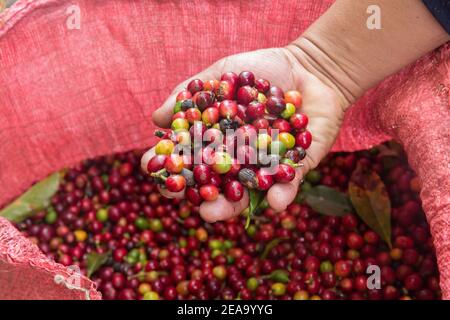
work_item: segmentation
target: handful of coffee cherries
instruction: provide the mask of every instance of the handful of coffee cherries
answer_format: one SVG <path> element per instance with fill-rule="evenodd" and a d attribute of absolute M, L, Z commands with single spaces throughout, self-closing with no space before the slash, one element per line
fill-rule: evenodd
<path fill-rule="evenodd" d="M 266 192 L 275 182 L 284 183 L 292 181 L 296 173 L 295 168 L 300 166 L 312 141 L 312 135 L 307 129 L 308 117 L 301 112 L 302 96 L 299 91 L 293 90 L 285 92 L 277 86 L 272 86 L 267 79 L 257 79 L 251 71 L 243 71 L 238 75 L 232 72 L 224 73 L 219 81 L 215 79 L 204 82 L 198 79 L 192 80 L 185 89 L 177 94 L 170 131 L 156 131 L 155 134 L 162 139 L 155 145 L 155 154 L 148 163 L 147 170 L 159 185 L 171 192 L 180 192 L 185 190 L 186 199 L 194 205 L 199 205 L 204 201 L 215 201 L 221 192 L 229 201 L 238 201 L 242 199 L 245 187 Z"/>

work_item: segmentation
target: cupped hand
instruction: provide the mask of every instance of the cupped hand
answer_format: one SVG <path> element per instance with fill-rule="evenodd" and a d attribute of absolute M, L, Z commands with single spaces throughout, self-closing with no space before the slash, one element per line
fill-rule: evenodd
<path fill-rule="evenodd" d="M 177 93 L 186 87 L 190 80 L 197 78 L 202 80 L 219 79 L 223 73 L 232 71 L 238 74 L 245 70 L 252 71 L 257 78 L 263 78 L 269 80 L 272 85 L 278 86 L 284 90 L 297 90 L 301 92 L 303 97 L 303 104 L 300 111 L 309 117 L 308 129 L 313 137 L 311 145 L 307 151 L 307 156 L 302 160 L 303 166 L 296 169 L 297 170 L 295 179 L 289 183 L 275 184 L 268 190 L 267 199 L 269 206 L 277 211 L 282 211 L 295 199 L 300 183 L 307 172 L 317 166 L 330 150 L 338 133 L 344 114 L 344 108 L 335 89 L 327 85 L 312 73 L 309 65 L 291 49 L 287 47 L 266 49 L 234 55 L 220 60 L 202 72 L 178 85 L 162 106 L 153 113 L 153 120 L 158 126 L 165 127 L 170 126 L 173 108 Z M 206 221 L 211 222 L 228 219 L 240 214 L 248 205 L 250 200 L 246 191 L 244 196 L 239 202 L 230 202 L 221 195 L 215 201 L 201 203 L 200 214 Z M 146 170 L 148 162 L 154 154 L 153 148 L 142 157 L 142 168 Z M 173 194 L 161 188 L 161 193 L 169 197 L 184 197 L 184 192 Z"/>

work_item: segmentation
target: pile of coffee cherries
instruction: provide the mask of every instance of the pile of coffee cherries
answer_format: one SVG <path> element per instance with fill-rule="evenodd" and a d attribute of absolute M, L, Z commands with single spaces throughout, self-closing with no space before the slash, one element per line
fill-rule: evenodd
<path fill-rule="evenodd" d="M 192 80 L 185 89 L 177 94 L 170 131 L 164 133 L 158 132 L 159 136 L 165 138 L 158 142 L 155 148 L 156 155 L 149 161 L 147 169 L 153 178 L 170 192 L 180 192 L 186 188 L 186 197 L 193 205 L 199 205 L 204 201 L 215 201 L 221 192 L 229 201 L 239 201 L 243 196 L 245 187 L 262 191 L 266 191 L 276 182 L 284 183 L 292 181 L 295 176 L 295 167 L 300 166 L 300 161 L 306 156 L 306 152 L 312 141 L 312 134 L 307 130 L 308 118 L 305 114 L 301 113 L 302 97 L 299 91 L 283 92 L 279 87 L 273 86 L 265 79 L 255 79 L 253 72 L 243 71 L 238 75 L 232 72 L 224 73 L 220 80 L 211 80 L 204 82 L 198 79 Z"/>
<path fill-rule="evenodd" d="M 434 249 L 419 197 L 420 183 L 403 158 L 395 163 L 389 163 L 375 149 L 356 153 L 330 154 L 317 169 L 307 175 L 301 188 L 306 189 L 316 185 L 325 185 L 344 192 L 348 185 L 348 180 L 357 164 L 362 164 L 378 173 L 387 187 L 392 206 L 392 249 L 388 246 L 353 213 L 341 217 L 320 215 L 304 203 L 293 203 L 285 211 L 278 213 L 269 208 L 264 208 L 256 215 L 247 230 L 244 225 L 246 217 L 238 217 L 225 222 L 210 224 L 202 220 L 195 206 L 183 200 L 163 198 L 152 178 L 140 170 L 141 151 L 132 152 L 88 160 L 68 170 L 56 195 L 52 198 L 50 207 L 17 224 L 18 228 L 50 258 L 66 266 L 77 265 L 85 275 L 89 266 L 87 256 L 94 254 L 110 257 L 91 275 L 104 299 L 301 299 L 369 299 L 373 300 L 414 299 L 440 299 L 439 277 Z M 381 289 L 369 289 L 365 283 L 369 275 L 366 271 L 369 265 L 380 266 Z"/>

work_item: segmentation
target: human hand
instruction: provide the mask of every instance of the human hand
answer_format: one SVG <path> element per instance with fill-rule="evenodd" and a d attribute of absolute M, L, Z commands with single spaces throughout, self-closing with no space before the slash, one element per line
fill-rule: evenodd
<path fill-rule="evenodd" d="M 266 49 L 230 56 L 219 61 L 200 73 L 180 84 L 162 106 L 153 115 L 154 122 L 161 127 L 166 127 L 170 125 L 176 94 L 187 86 L 189 81 L 196 78 L 203 80 L 214 79 L 220 79 L 221 74 L 230 71 L 237 73 L 246 70 L 252 71 L 259 78 L 268 79 L 272 84 L 281 87 L 284 91 L 296 89 L 302 93 L 303 101 L 301 111 L 309 117 L 308 130 L 312 132 L 313 139 L 303 163 L 303 167 L 297 168 L 296 178 L 289 183 L 272 185 L 267 194 L 267 200 L 270 206 L 277 211 L 282 211 L 293 201 L 297 193 L 299 184 L 306 173 L 318 165 L 321 160 L 329 151 L 336 137 L 344 115 L 345 103 L 337 89 L 320 80 L 302 64 L 302 59 L 298 52 L 296 47 Z M 248 193 L 246 191 L 244 196 L 239 202 L 230 202 L 222 195 L 215 201 L 203 203 L 200 208 L 200 214 L 207 221 L 211 222 L 228 219 L 237 215 L 248 207 L 249 201 Z M 142 157 L 142 168 L 146 170 L 148 162 L 154 154 L 153 148 Z M 175 194 L 161 188 L 161 193 L 169 197 L 184 197 L 184 191 Z"/>

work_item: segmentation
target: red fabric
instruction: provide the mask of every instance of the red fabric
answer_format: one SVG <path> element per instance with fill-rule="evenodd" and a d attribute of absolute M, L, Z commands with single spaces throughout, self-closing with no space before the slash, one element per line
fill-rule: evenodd
<path fill-rule="evenodd" d="M 293 0 L 276 2 L 270 1 L 222 1 L 78 0 L 81 16 L 81 30 L 68 30 L 66 9 L 74 3 L 67 0 L 19 0 L 11 9 L 0 15 L 0 186 L 0 204 L 5 204 L 39 179 L 54 171 L 93 156 L 148 146 L 153 143 L 150 114 L 170 92 L 174 85 L 220 58 L 234 53 L 266 47 L 285 45 L 297 37 L 330 6 L 331 1 Z M 347 113 L 343 129 L 333 149 L 350 151 L 369 147 L 394 137 L 405 145 L 410 161 L 423 183 L 422 200 L 435 239 L 444 297 L 450 299 L 450 200 L 449 133 L 450 121 L 449 100 L 450 74 L 449 57 L 450 49 L 447 45 L 384 82 L 365 96 Z M 0 288 L 7 288 L 14 296 L 14 290 L 20 290 L 23 297 L 28 295 L 22 286 L 14 287 L 0 274 Z M 7 244 L 0 244 L 0 249 L 5 250 Z"/>
<path fill-rule="evenodd" d="M 0 217 L 0 299 L 33 299 L 37 300 L 64 299 L 89 299 L 96 300 L 101 299 L 101 294 L 96 291 L 94 283 L 82 275 L 78 277 L 72 271 L 57 263 L 49 260 L 39 249 L 36 245 L 32 244 L 28 239 L 22 236 L 18 230 L 5 219 Z M 77 289 L 70 289 L 65 286 L 63 282 L 55 280 L 55 276 L 64 278 L 67 283 L 74 285 L 78 288 L 83 288 L 85 291 Z"/>

